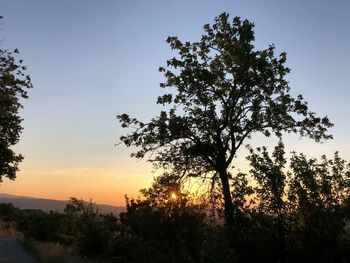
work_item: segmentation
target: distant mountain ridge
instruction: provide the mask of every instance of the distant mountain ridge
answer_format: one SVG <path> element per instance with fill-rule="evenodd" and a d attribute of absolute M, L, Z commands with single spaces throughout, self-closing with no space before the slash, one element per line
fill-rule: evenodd
<path fill-rule="evenodd" d="M 44 211 L 54 211 L 63 212 L 64 209 L 69 200 L 60 200 L 40 198 L 24 196 L 20 196 L 2 193 L 0 193 L 0 203 L 11 203 L 15 206 L 21 209 L 40 209 Z M 116 206 L 101 204 L 96 204 L 98 208 L 102 214 L 112 213 L 117 214 L 126 211 L 126 208 L 122 206 Z"/>

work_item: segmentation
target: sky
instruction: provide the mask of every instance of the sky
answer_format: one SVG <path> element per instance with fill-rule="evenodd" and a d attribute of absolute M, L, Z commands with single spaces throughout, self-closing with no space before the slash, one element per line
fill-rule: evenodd
<path fill-rule="evenodd" d="M 70 0 L 53 1 L 41 0 L 0 0 L 0 15 L 4 17 L 0 30 L 1 48 L 12 50 L 16 48 L 20 50 L 20 56 L 28 67 L 34 87 L 29 93 L 29 99 L 23 102 L 24 107 L 20 114 L 24 119 L 21 139 L 15 150 L 25 156 L 15 181 L 5 180 L 0 186 L 0 192 L 13 194 L 66 200 L 70 197 L 92 199 L 98 203 L 124 205 L 124 194 L 137 197 L 139 189 L 148 187 L 157 174 L 149 163 L 131 158 L 130 154 L 133 150 L 117 144 L 119 136 L 125 133 L 116 120 L 116 114 L 127 113 L 146 122 L 162 109 L 156 103 L 156 97 L 162 93 L 159 84 L 163 79 L 157 68 L 166 64 L 166 60 L 175 56 L 164 39 L 174 35 L 185 41 L 197 41 L 203 33 L 202 25 L 213 22 L 214 17 L 226 11 L 232 17 L 239 16 L 255 23 L 255 47 L 262 50 L 273 43 L 278 52 L 287 51 L 287 64 L 292 70 L 287 78 L 290 83 L 292 95 L 303 94 L 312 110 L 321 116 L 328 115 L 334 126 L 330 131 L 335 139 L 320 144 L 294 135 L 285 137 L 286 149 L 305 153 L 312 157 L 318 157 L 323 154 L 331 155 L 337 149 L 343 158 L 350 160 L 350 123 L 349 119 L 350 77 L 350 2 L 346 0 L 329 1 L 323 0 L 265 0 L 206 0 L 176 1 L 156 0 L 152 1 Z M 253 135 L 252 146 L 272 145 L 276 141 Z M 243 158 L 237 158 L 235 165 L 244 167 Z"/>

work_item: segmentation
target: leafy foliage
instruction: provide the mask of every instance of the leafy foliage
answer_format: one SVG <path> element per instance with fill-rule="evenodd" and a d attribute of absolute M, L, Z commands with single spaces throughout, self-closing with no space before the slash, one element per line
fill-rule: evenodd
<path fill-rule="evenodd" d="M 65 224 L 64 222 L 65 231 L 64 231 L 69 238 L 78 248 L 81 254 L 85 255 L 92 256 L 100 254 L 104 254 L 108 249 L 108 239 L 109 235 L 107 230 L 103 223 L 103 218 L 99 212 L 95 204 L 91 201 L 87 203 L 82 200 L 79 200 L 75 198 L 71 198 L 70 203 L 67 204 L 65 210 Z"/>
<path fill-rule="evenodd" d="M 18 53 L 17 48 L 13 53 L 7 50 L 0 49 L 0 183 L 3 176 L 13 180 L 16 176 L 16 171 L 18 171 L 18 164 L 23 158 L 23 156 L 14 152 L 10 147 L 18 143 L 20 135 L 22 129 L 21 125 L 22 119 L 19 115 L 19 110 L 22 106 L 20 100 L 22 98 L 27 98 L 27 89 L 32 87 L 30 76 L 25 74 L 26 68 L 23 64 L 22 60 L 17 61 L 14 54 Z"/>
<path fill-rule="evenodd" d="M 141 190 L 145 200 L 140 199 L 136 200 L 132 199 L 127 199 L 127 212 L 120 215 L 120 219 L 122 224 L 131 228 L 137 239 L 142 241 L 146 254 L 138 261 L 157 262 L 198 262 L 202 245 L 204 222 L 204 214 L 200 207 L 192 203 L 190 197 L 185 193 L 181 191 L 181 186 L 176 176 L 167 174 L 157 177 L 151 188 Z"/>

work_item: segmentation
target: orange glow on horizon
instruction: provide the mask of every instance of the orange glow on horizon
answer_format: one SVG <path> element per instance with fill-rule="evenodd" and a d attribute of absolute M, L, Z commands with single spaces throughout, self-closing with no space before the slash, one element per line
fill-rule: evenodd
<path fill-rule="evenodd" d="M 139 190 L 150 186 L 156 174 L 151 172 L 149 168 L 144 165 L 132 166 L 128 170 L 122 166 L 109 167 L 105 168 L 85 167 L 78 167 L 70 169 L 64 169 L 57 167 L 42 167 L 38 168 L 30 165 L 29 167 L 24 164 L 16 179 L 12 180 L 4 179 L 0 186 L 0 193 L 38 198 L 61 200 L 67 200 L 71 197 L 81 198 L 87 201 L 91 199 L 98 204 L 103 204 L 119 206 L 125 206 L 125 195 L 136 198 L 140 195 Z"/>

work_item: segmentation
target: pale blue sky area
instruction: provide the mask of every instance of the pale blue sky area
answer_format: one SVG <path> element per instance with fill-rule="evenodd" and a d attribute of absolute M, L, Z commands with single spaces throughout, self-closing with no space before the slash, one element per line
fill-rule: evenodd
<path fill-rule="evenodd" d="M 320 145 L 312 143 L 307 140 L 299 141 L 295 135 L 285 140 L 291 149 L 313 153 L 317 156 L 339 150 L 344 157 L 350 159 L 350 144 L 348 140 L 350 133 L 349 115 L 350 79 L 350 1 L 345 0 L 329 1 L 324 0 L 302 1 L 221 0 L 173 1 L 92 1 L 2 0 L 0 4 L 4 20 L 0 28 L 1 48 L 19 49 L 33 79 L 34 89 L 29 92 L 30 97 L 24 104 L 22 114 L 25 119 L 22 140 L 17 148 L 27 157 L 21 168 L 23 176 L 31 169 L 40 165 L 44 171 L 89 167 L 85 169 L 113 169 L 119 165 L 130 166 L 145 165 L 129 158 L 130 151 L 121 146 L 113 147 L 122 132 L 115 118 L 117 114 L 127 112 L 146 121 L 160 110 L 155 104 L 156 96 L 162 92 L 159 86 L 163 76 L 157 71 L 159 66 L 165 65 L 165 61 L 174 55 L 164 40 L 169 35 L 176 35 L 183 40 L 198 40 L 203 31 L 203 24 L 212 22 L 215 16 L 225 11 L 231 15 L 249 19 L 256 24 L 256 48 L 263 49 L 273 42 L 278 51 L 286 51 L 288 55 L 288 66 L 293 70 L 288 77 L 293 94 L 303 94 L 313 110 L 321 115 L 328 115 L 335 126 L 332 130 L 336 140 Z M 259 139 L 259 145 L 266 142 Z M 2 187 L 6 190 L 6 182 Z"/>

